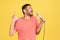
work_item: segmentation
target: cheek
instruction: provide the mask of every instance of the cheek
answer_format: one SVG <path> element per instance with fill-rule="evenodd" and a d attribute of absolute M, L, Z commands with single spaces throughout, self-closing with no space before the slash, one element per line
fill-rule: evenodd
<path fill-rule="evenodd" d="M 31 9 L 28 9 L 29 12 L 31 12 Z"/>

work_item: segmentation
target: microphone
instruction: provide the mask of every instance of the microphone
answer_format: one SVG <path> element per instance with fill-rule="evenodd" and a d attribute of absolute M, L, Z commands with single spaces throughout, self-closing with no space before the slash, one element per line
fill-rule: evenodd
<path fill-rule="evenodd" d="M 39 13 L 36 13 L 37 16 L 41 18 L 40 19 L 44 22 L 44 28 L 43 39 L 44 40 L 45 36 L 45 30 L 46 32 L 45 25 L 45 21 L 41 16 Z"/>
<path fill-rule="evenodd" d="M 37 16 L 41 18 L 41 15 L 38 13 L 36 13 Z"/>
<path fill-rule="evenodd" d="M 45 21 L 39 13 L 36 13 L 37 17 L 38 16 L 44 23 Z"/>

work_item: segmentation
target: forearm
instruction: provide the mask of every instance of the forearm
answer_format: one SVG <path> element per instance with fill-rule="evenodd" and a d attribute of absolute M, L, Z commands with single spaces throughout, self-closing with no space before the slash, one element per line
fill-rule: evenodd
<path fill-rule="evenodd" d="M 40 21 L 39 25 L 36 31 L 36 34 L 39 34 L 42 28 L 43 23 L 44 22 Z"/>
<path fill-rule="evenodd" d="M 11 23 L 9 32 L 10 36 L 13 36 L 14 35 L 16 31 L 14 29 L 14 23 L 16 22 L 12 21 L 12 23 Z"/>

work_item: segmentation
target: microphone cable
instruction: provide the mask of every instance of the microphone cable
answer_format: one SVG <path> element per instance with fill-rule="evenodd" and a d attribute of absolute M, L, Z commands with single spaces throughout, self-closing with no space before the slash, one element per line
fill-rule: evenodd
<path fill-rule="evenodd" d="M 45 31 L 46 33 L 45 25 L 46 23 L 44 21 L 44 27 L 43 32 L 44 30 L 43 36 L 43 40 L 45 39 Z"/>

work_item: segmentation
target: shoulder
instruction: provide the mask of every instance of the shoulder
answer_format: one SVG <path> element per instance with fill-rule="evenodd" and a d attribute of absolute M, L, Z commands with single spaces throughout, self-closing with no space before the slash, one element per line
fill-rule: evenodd
<path fill-rule="evenodd" d="M 37 17 L 36 16 L 32 16 L 33 19 L 37 19 Z"/>
<path fill-rule="evenodd" d="M 32 16 L 32 20 L 35 21 L 37 21 L 37 17 L 36 16 Z"/>
<path fill-rule="evenodd" d="M 24 17 L 20 17 L 15 21 L 18 22 L 22 21 L 22 18 Z"/>

